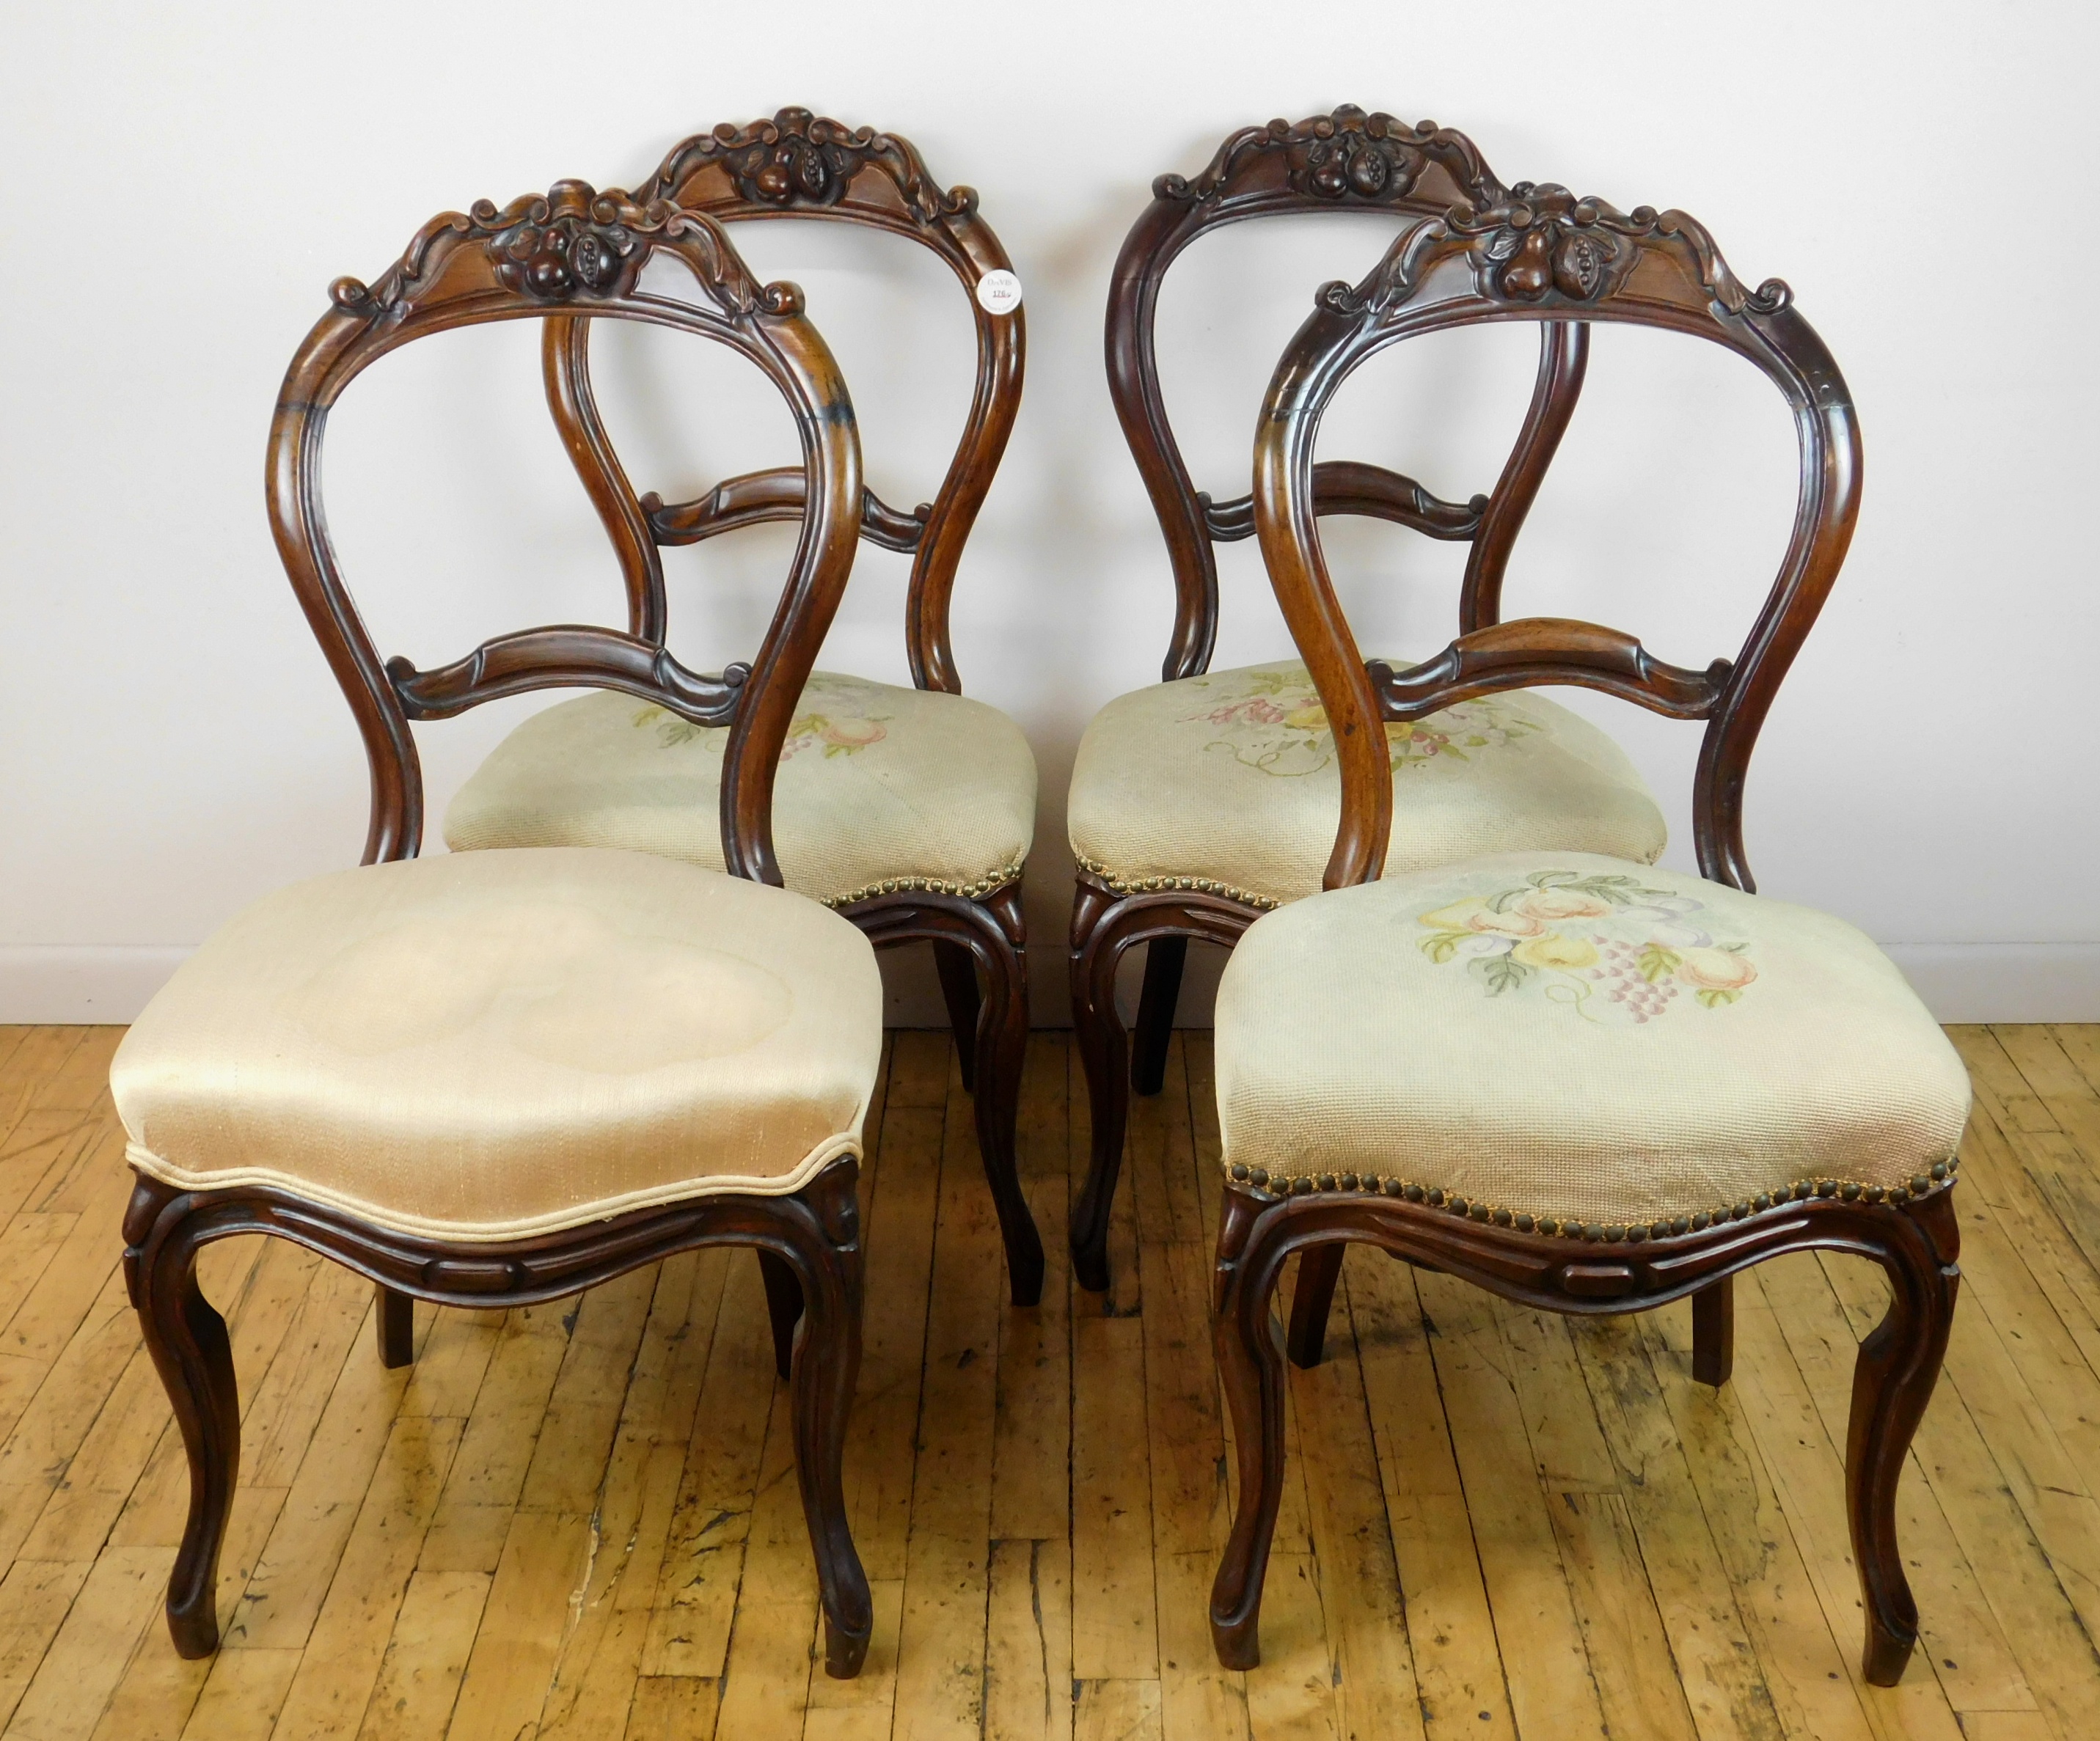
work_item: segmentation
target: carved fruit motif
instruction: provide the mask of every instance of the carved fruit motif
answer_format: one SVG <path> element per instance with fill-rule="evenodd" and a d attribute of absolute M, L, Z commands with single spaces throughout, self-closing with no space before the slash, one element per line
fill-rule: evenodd
<path fill-rule="evenodd" d="M 1538 302 L 1555 290 L 1572 301 L 1591 302 L 1602 295 L 1612 282 L 1625 244 L 1598 222 L 1602 214 L 1595 201 L 1576 200 L 1562 188 L 1515 189 L 1520 196 L 1487 214 L 1475 252 L 1476 270 L 1488 293 L 1515 301 Z"/>

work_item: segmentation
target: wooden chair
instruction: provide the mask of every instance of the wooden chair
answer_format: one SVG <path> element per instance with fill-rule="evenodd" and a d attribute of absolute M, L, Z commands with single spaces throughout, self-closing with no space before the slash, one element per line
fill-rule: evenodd
<path fill-rule="evenodd" d="M 1832 917 L 1755 897 L 1741 842 L 1742 782 L 1758 727 L 1840 568 L 1857 512 L 1860 443 L 1844 379 L 1780 281 L 1747 291 L 1694 220 L 1524 184 L 1414 226 L 1359 288 L 1330 284 L 1277 366 L 1257 430 L 1255 518 L 1270 578 L 1338 733 L 1344 799 L 1321 894 L 1264 917 L 1242 939 L 1220 987 L 1215 1043 L 1226 1188 L 1217 1258 L 1215 1342 L 1240 1458 L 1239 1506 L 1212 1593 L 1211 1629 L 1221 1661 L 1251 1665 L 1283 1461 L 1283 1364 L 1269 1313 L 1282 1261 L 1300 1254 L 1286 1350 L 1299 1365 L 1317 1364 L 1345 1241 L 1365 1241 L 1534 1307 L 1576 1314 L 1624 1313 L 1693 1298 L 1696 1377 L 1718 1385 L 1729 1372 L 1729 1276 L 1778 1254 L 1824 1249 L 1874 1258 L 1889 1276 L 1891 1307 L 1858 1353 L 1846 1465 L 1851 1536 L 1865 1600 L 1867 1679 L 1893 1685 L 1915 1642 L 1917 1615 L 1895 1544 L 1895 1497 L 1908 1446 L 1935 1382 L 1956 1302 L 1958 1234 L 1950 1196 L 1970 1092 L 1962 1064 L 1896 969 L 1864 935 Z M 1622 632 L 1564 619 L 1486 622 L 1405 674 L 1361 658 L 1328 579 L 1317 534 L 1314 439 L 1334 391 L 1365 359 L 1411 336 L 1489 321 L 1576 315 L 1690 333 L 1735 350 L 1770 377 L 1793 408 L 1801 447 L 1798 513 L 1780 574 L 1737 657 L 1695 671 L 1664 663 Z M 1542 682 L 1581 684 L 1705 727 L 1694 792 L 1700 879 L 1597 854 L 1528 851 L 1379 878 L 1396 808 L 1379 728 L 1474 697 Z"/>
<path fill-rule="evenodd" d="M 770 121 L 697 134 L 673 148 L 636 198 L 664 201 L 721 222 L 792 218 L 843 221 L 907 237 L 946 262 L 968 295 L 978 342 L 976 385 L 969 416 L 938 496 L 907 513 L 863 491 L 861 536 L 885 548 L 913 553 L 905 634 L 914 689 L 818 671 L 806 685 L 788 736 L 775 814 L 786 886 L 841 911 L 883 949 L 922 940 L 932 942 L 1001 1227 L 1015 1303 L 1034 1305 L 1043 1281 L 1042 1246 L 1016 1175 L 1015 1130 L 1027 1016 L 1021 869 L 1032 839 L 1036 793 L 1034 758 L 1018 726 L 999 711 L 962 696 L 949 641 L 949 607 L 958 561 L 1004 447 L 1020 402 L 1025 333 L 1022 311 L 977 293 L 990 274 L 1008 272 L 1009 261 L 969 188 L 942 189 L 907 140 L 784 108 Z M 666 853 L 719 867 L 721 848 L 712 818 L 726 729 L 668 714 L 642 716 L 623 695 L 602 693 L 551 707 L 512 732 L 461 791 L 445 816 L 444 835 L 453 849 L 592 843 Z M 595 407 L 589 372 L 589 320 L 549 321 L 544 355 L 548 400 L 568 451 L 620 558 L 633 634 L 662 646 L 667 616 L 660 550 L 803 512 L 803 474 L 792 468 L 745 474 L 683 503 L 633 493 Z"/>
<path fill-rule="evenodd" d="M 845 1514 L 840 1461 L 859 1359 L 862 1267 L 855 1201 L 861 1122 L 880 1060 L 882 991 L 870 941 L 841 917 L 781 888 L 770 822 L 775 772 L 808 671 L 845 585 L 859 529 L 862 477 L 851 402 L 794 285 L 757 284 L 708 218 L 567 181 L 545 195 L 437 217 L 373 284 L 343 278 L 287 372 L 271 434 L 267 483 L 275 536 L 295 590 L 357 719 L 372 770 L 364 866 L 281 890 L 250 906 L 210 939 L 147 1008 L 115 1056 L 111 1084 L 138 1183 L 124 1220 L 126 1281 L 189 1452 L 192 1503 L 166 1603 L 175 1645 L 188 1657 L 216 1647 L 216 1565 L 239 1469 L 240 1420 L 227 1330 L 197 1284 L 200 1249 L 238 1233 L 272 1233 L 339 1261 L 377 1284 L 380 1353 L 389 1366 L 412 1359 L 412 1299 L 491 1310 L 567 1295 L 670 1254 L 703 1245 L 750 1245 L 760 1253 L 783 1376 L 791 1377 L 799 1481 L 819 1575 L 831 1673 L 857 1673 L 871 1629 L 870 1595 Z M 752 663 L 711 677 L 684 668 L 647 630 L 552 626 L 498 637 L 440 670 L 381 660 L 340 576 L 319 488 L 325 419 L 346 386 L 379 356 L 448 328 L 525 317 L 571 324 L 587 313 L 704 336 L 750 359 L 786 398 L 801 435 L 803 531 L 777 614 Z M 419 858 L 421 782 L 409 724 L 532 689 L 585 682 L 727 732 L 719 820 L 726 875 L 668 858 L 599 848 L 522 848 Z M 682 262 L 699 293 L 690 302 L 636 289 L 642 266 L 660 256 Z"/>
<path fill-rule="evenodd" d="M 1219 606 L 1214 544 L 1254 535 L 1251 498 L 1218 502 L 1197 491 L 1174 439 L 1162 394 L 1154 335 L 1159 285 L 1184 249 L 1216 227 L 1264 217 L 1329 211 L 1422 221 L 1462 201 L 1493 205 L 1503 189 L 1470 139 L 1453 130 L 1346 108 L 1290 126 L 1280 120 L 1232 134 L 1194 180 L 1165 175 L 1127 239 L 1115 269 L 1106 326 L 1110 391 L 1168 545 L 1177 592 L 1176 627 L 1158 685 L 1111 701 L 1091 723 L 1076 758 L 1069 802 L 1070 835 L 1079 874 L 1070 934 L 1071 999 L 1092 1106 L 1092 1168 L 1070 1228 L 1075 1270 L 1083 1286 L 1106 1287 L 1109 1214 L 1121 1161 L 1129 1089 L 1158 1091 L 1189 938 L 1229 946 L 1264 912 L 1315 892 L 1340 802 L 1331 738 L 1310 677 L 1295 659 L 1211 672 Z M 1392 784 L 1405 824 L 1394 851 L 1401 870 L 1485 852 L 1537 847 L 1582 848 L 1652 862 L 1666 844 L 1662 814 L 1628 759 L 1606 735 L 1568 710 L 1532 696 L 1520 703 L 1476 699 L 1390 731 Z M 1471 546 L 1458 613 L 1465 631 L 1495 622 L 1508 557 L 1575 408 L 1586 367 L 1588 327 L 1581 319 L 1542 321 L 1538 381 L 1519 438 L 1492 495 L 1445 502 L 1406 477 L 1374 465 L 1329 461 L 1315 473 L 1317 512 L 1374 517 Z M 1147 960 L 1132 1052 L 1114 997 L 1117 967 L 1127 950 L 1143 944 Z"/>

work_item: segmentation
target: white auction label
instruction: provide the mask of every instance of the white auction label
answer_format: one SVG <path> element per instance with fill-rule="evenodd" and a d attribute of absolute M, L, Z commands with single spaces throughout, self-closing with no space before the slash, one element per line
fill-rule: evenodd
<path fill-rule="evenodd" d="M 986 274 L 976 286 L 975 295 L 981 306 L 988 312 L 996 315 L 1008 314 L 1019 306 L 1023 300 L 1021 280 L 1014 272 L 1004 270 L 995 270 Z"/>

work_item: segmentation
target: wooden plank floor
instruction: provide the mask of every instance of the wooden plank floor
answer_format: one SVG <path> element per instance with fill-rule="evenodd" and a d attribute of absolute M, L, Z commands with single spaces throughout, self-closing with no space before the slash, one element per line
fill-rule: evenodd
<path fill-rule="evenodd" d="M 1899 1504 L 1925 1639 L 1901 1688 L 1858 1681 L 1860 1617 L 1839 1479 L 1852 1350 L 1880 1308 L 1879 1273 L 1851 1260 L 1781 1259 L 1740 1283 L 1737 1376 L 1718 1395 L 1690 1382 L 1688 1310 L 1573 1327 L 1358 1250 L 1349 1255 L 1325 1367 L 1292 1378 L 1291 1464 L 1255 1672 L 1217 1668 L 1204 1615 L 1227 1514 L 1229 1465 L 1207 1341 L 1208 1250 L 1217 1197 L 1207 1039 L 1177 1042 L 1165 1095 L 1136 1108 L 1107 1298 L 1070 1290 L 1060 1258 L 1086 1126 L 1077 1063 L 1065 1035 L 1032 1037 L 1023 1113 L 1024 1169 L 1052 1268 L 1039 1311 L 1007 1308 L 996 1233 L 945 1036 L 895 1035 L 870 1135 L 867 1348 L 848 1466 L 854 1524 L 876 1598 L 874 1646 L 856 1683 L 812 1673 L 817 1607 L 756 1265 L 743 1254 L 690 1254 L 557 1305 L 501 1315 L 419 1311 L 414 1369 L 378 1366 L 366 1285 L 287 1245 L 242 1239 L 211 1250 L 206 1287 L 232 1320 L 245 1422 L 244 1466 L 219 1586 L 225 1648 L 201 1664 L 174 1657 L 157 1611 L 186 1506 L 183 1459 L 117 1267 L 126 1175 L 104 1084 L 115 1029 L 0 1029 L 0 1714 L 7 1736 L 151 1738 L 902 1737 L 1809 1737 L 2080 1741 L 2100 1726 L 2100 1028 L 1957 1029 L 1979 1092 L 1960 1192 L 1966 1281 L 1943 1381 L 1920 1434 Z"/>

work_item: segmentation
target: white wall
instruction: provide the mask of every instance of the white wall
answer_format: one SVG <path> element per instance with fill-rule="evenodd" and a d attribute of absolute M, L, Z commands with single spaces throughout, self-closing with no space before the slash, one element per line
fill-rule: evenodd
<path fill-rule="evenodd" d="M 258 891 L 355 861 L 364 831 L 364 763 L 347 713 L 293 606 L 264 525 L 260 461 L 277 379 L 336 275 L 376 275 L 429 214 L 576 177 L 632 183 L 686 132 L 794 103 L 908 134 L 943 181 L 974 183 L 1026 284 L 1031 364 L 1019 429 L 960 573 L 955 637 L 965 685 L 1026 725 L 1044 792 L 1030 887 L 1040 1020 L 1061 1020 L 1068 870 L 1061 798 L 1079 730 L 1103 699 L 1155 678 L 1171 613 L 1165 553 L 1105 396 L 1099 333 L 1110 262 L 1158 172 L 1196 170 L 1229 129 L 1350 101 L 1466 128 L 1502 174 L 1698 214 L 1747 281 L 1784 275 L 1847 372 L 1866 432 L 1866 502 L 1851 562 L 1766 731 L 1752 778 L 1748 839 L 1764 891 L 1838 910 L 1890 945 L 1947 1017 L 2100 1018 L 2093 556 L 2094 348 L 2076 311 L 2100 263 L 2077 182 L 2090 151 L 2091 7 L 1775 0 L 1755 10 L 1616 3 L 1294 11 L 1270 5 L 680 6 L 118 7 L 79 2 L 0 15 L 0 147 L 13 205 L 0 238 L 0 1020 L 126 1019 L 185 950 Z M 359 383 L 331 434 L 330 515 L 383 649 L 443 659 L 501 627 L 618 613 L 611 558 L 547 426 L 527 331 L 482 329 L 411 348 Z M 1688 664 L 1732 650 L 1785 542 L 1792 439 L 1777 399 L 1748 368 L 1696 344 L 1606 332 L 1580 414 L 1513 566 L 1509 608 L 1599 616 Z M 929 496 L 967 399 L 971 358 L 961 298 L 932 258 L 891 240 L 779 223 L 739 231 L 762 274 L 800 279 L 853 384 L 873 481 L 900 505 Z M 1250 226 L 1198 245 L 1168 284 L 1165 371 L 1200 483 L 1237 494 L 1267 369 L 1321 280 L 1367 267 L 1391 232 L 1377 219 Z M 1455 497 L 1489 487 L 1529 390 L 1526 342 L 1488 332 L 1389 354 L 1347 390 L 1325 451 L 1395 464 Z M 661 334 L 621 334 L 601 366 L 629 469 L 668 494 L 792 455 L 792 431 L 758 386 Z M 1330 522 L 1330 549 L 1368 646 L 1435 646 L 1450 624 L 1459 553 L 1394 527 Z M 770 530 L 673 557 L 674 641 L 708 667 L 748 650 L 788 544 Z M 901 681 L 903 558 L 867 549 L 823 663 Z M 1682 866 L 1694 730 L 1582 697 L 1617 729 L 1672 805 Z M 1288 646 L 1249 544 L 1226 553 L 1224 663 Z M 433 816 L 487 747 L 540 696 L 424 733 Z"/>

